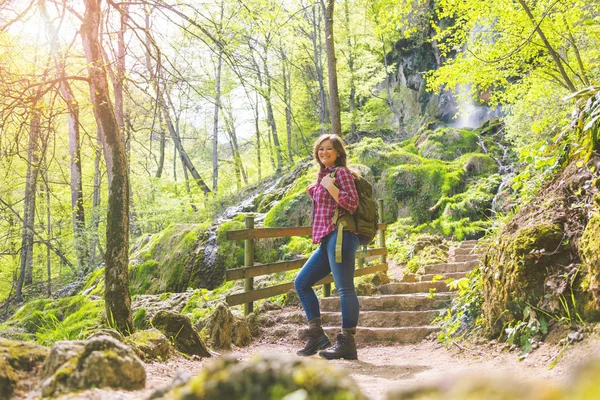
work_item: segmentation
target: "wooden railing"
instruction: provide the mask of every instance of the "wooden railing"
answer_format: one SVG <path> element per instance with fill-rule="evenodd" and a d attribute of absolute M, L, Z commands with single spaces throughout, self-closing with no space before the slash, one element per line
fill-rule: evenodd
<path fill-rule="evenodd" d="M 285 293 L 294 288 L 293 282 L 289 282 L 259 289 L 254 289 L 254 277 L 289 271 L 301 268 L 307 260 L 307 258 L 263 264 L 254 264 L 254 258 L 255 240 L 269 238 L 280 238 L 292 236 L 311 236 L 313 227 L 258 228 L 254 229 L 254 217 L 248 216 L 245 221 L 245 229 L 228 231 L 226 236 L 228 240 L 244 240 L 245 255 L 243 268 L 230 269 L 226 271 L 226 281 L 232 281 L 244 279 L 244 292 L 230 295 L 225 298 L 229 306 L 243 304 L 246 316 L 252 311 L 254 301 Z M 387 250 L 385 243 L 385 232 L 387 225 L 383 223 L 384 219 L 383 208 L 383 200 L 379 200 L 378 247 L 365 250 L 361 249 L 357 252 L 357 268 L 355 272 L 355 278 L 388 269 L 388 265 L 386 260 Z M 330 296 L 333 279 L 331 274 L 316 283 L 324 285 L 324 296 Z M 380 256 L 379 263 L 364 267 L 365 259 Z"/>

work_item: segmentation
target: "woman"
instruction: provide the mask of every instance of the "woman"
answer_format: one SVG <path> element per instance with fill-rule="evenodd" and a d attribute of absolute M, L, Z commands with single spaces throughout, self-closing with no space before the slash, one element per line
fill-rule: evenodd
<path fill-rule="evenodd" d="M 306 315 L 309 327 L 307 344 L 296 354 L 304 356 L 314 355 L 320 349 L 319 355 L 328 359 L 358 359 L 354 337 L 359 315 L 359 303 L 354 287 L 354 273 L 356 252 L 359 246 L 359 239 L 351 226 L 340 231 L 333 220 L 335 215 L 338 221 L 344 216 L 354 212 L 358 206 L 358 197 L 352 173 L 347 167 L 347 154 L 342 140 L 338 135 L 326 134 L 318 138 L 314 147 L 314 157 L 320 168 L 316 183 L 309 185 L 307 191 L 313 201 L 314 209 L 312 235 L 313 243 L 320 243 L 319 249 L 312 254 L 295 279 L 295 288 Z M 318 281 L 332 272 L 334 282 L 340 296 L 342 319 L 342 333 L 337 335 L 336 344 L 328 350 L 323 350 L 332 344 L 322 329 L 318 299 L 312 287 Z M 336 243 L 340 232 L 343 237 L 341 243 L 341 263 L 339 253 L 336 261 Z"/>

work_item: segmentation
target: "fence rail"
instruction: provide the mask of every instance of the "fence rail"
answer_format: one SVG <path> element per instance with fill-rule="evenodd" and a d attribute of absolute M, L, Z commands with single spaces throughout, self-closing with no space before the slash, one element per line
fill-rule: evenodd
<path fill-rule="evenodd" d="M 245 255 L 244 260 L 244 267 L 226 271 L 226 281 L 232 281 L 244 279 L 244 292 L 227 296 L 226 301 L 230 306 L 244 304 L 245 314 L 249 314 L 252 310 L 254 301 L 285 293 L 294 288 L 293 282 L 290 282 L 259 289 L 253 287 L 255 277 L 290 271 L 301 268 L 307 260 L 307 258 L 263 264 L 254 264 L 255 239 L 280 238 L 292 236 L 308 236 L 312 234 L 312 227 L 254 228 L 254 218 L 248 215 L 245 222 L 245 229 L 229 231 L 225 234 L 228 240 L 244 240 Z M 355 277 L 363 276 L 381 271 L 387 271 L 388 267 L 386 257 L 388 252 L 385 243 L 385 232 L 388 225 L 383 223 L 383 200 L 379 200 L 379 224 L 378 247 L 357 251 L 357 268 L 355 272 Z M 331 290 L 331 283 L 333 279 L 331 274 L 316 283 L 324 285 L 324 295 L 329 297 Z M 364 267 L 365 260 L 369 260 L 379 256 L 380 263 Z"/>

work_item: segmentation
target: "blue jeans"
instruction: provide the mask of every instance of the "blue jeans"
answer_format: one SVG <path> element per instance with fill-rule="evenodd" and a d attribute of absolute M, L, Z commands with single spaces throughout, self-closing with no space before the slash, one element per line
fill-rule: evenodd
<path fill-rule="evenodd" d="M 358 325 L 359 304 L 354 285 L 354 276 L 356 252 L 359 246 L 359 240 L 357 235 L 351 232 L 343 232 L 342 257 L 342 263 L 335 263 L 335 250 L 337 230 L 322 238 L 320 246 L 311 256 L 302 268 L 294 281 L 295 288 L 308 320 L 320 317 L 319 301 L 312 287 L 316 282 L 325 277 L 331 272 L 334 280 L 335 286 L 340 296 L 342 319 L 342 328 L 354 328 Z"/>

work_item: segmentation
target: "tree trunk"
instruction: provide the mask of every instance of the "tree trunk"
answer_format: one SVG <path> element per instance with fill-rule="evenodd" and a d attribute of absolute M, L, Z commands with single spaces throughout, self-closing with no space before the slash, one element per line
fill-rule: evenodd
<path fill-rule="evenodd" d="M 96 253 L 97 248 L 102 255 L 100 248 L 100 242 L 98 229 L 100 220 L 100 214 L 101 194 L 100 190 L 102 173 L 100 167 L 101 149 L 102 143 L 101 139 L 102 135 L 99 125 L 98 128 L 97 146 L 95 152 L 95 157 L 94 164 L 95 168 L 94 173 L 93 196 L 92 211 L 92 220 L 90 228 L 91 236 L 90 251 L 91 249 L 91 260 L 93 267 L 99 264 Z"/>
<path fill-rule="evenodd" d="M 324 78 L 321 53 L 322 49 L 320 41 L 320 24 L 317 23 L 320 19 L 320 13 L 317 20 L 317 8 L 313 6 L 313 14 L 312 25 L 313 31 L 311 36 L 313 47 L 313 59 L 317 81 L 319 85 L 319 98 L 320 102 L 319 113 L 319 117 L 321 130 L 321 134 L 326 134 L 326 119 L 328 118 L 326 94 L 324 86 Z"/>
<path fill-rule="evenodd" d="M 67 108 L 68 116 L 69 138 L 70 165 L 71 177 L 70 181 L 71 195 L 71 209 L 75 247 L 79 268 L 84 274 L 89 272 L 90 264 L 90 257 L 88 241 L 85 226 L 85 216 L 83 196 L 81 154 L 79 108 L 79 104 L 73 93 L 71 86 L 65 78 L 60 84 L 59 89 Z M 49 33 L 51 46 L 53 51 L 55 65 L 61 78 L 66 76 L 65 71 L 64 62 L 58 58 L 59 52 L 58 34 L 48 15 L 46 7 L 46 0 L 39 0 L 38 2 L 40 11 L 45 21 L 46 28 Z"/>
<path fill-rule="evenodd" d="M 264 97 L 266 103 L 267 115 L 267 122 L 270 127 L 272 137 L 277 159 L 277 166 L 276 171 L 281 171 L 283 166 L 282 153 L 277 131 L 277 128 L 274 115 L 271 96 L 272 92 L 272 84 L 271 79 L 268 68 L 266 56 L 263 59 L 265 75 L 266 93 Z"/>
<path fill-rule="evenodd" d="M 101 23 L 101 0 L 85 0 L 85 14 L 80 30 L 87 62 L 91 101 L 96 121 L 103 133 L 103 145 L 108 175 L 109 191 L 106 230 L 105 304 L 108 323 L 124 334 L 130 334 L 134 329 L 132 322 L 128 267 L 129 261 L 129 181 L 126 155 L 122 132 L 119 128 L 110 96 L 106 70 L 98 34 Z"/>
<path fill-rule="evenodd" d="M 320 1 L 324 11 L 326 52 L 327 56 L 328 74 L 329 100 L 329 109 L 331 124 L 331 129 L 332 133 L 340 136 L 342 135 L 341 124 L 340 102 L 339 97 L 337 79 L 336 62 L 333 27 L 333 16 L 335 0 L 322 0 Z M 327 5 L 323 2 L 327 1 Z"/>
<path fill-rule="evenodd" d="M 354 59 L 354 47 L 352 43 L 352 34 L 350 26 L 349 0 L 344 1 L 344 10 L 345 18 L 348 53 L 348 66 L 350 73 L 350 82 L 349 105 L 349 111 L 351 115 L 351 133 L 352 137 L 356 133 L 357 127 L 356 121 L 357 117 L 356 104 L 356 89 L 355 82 Z"/>
<path fill-rule="evenodd" d="M 214 118 L 213 121 L 213 191 L 216 192 L 218 183 L 218 129 L 219 113 L 221 98 L 221 80 L 222 58 L 222 51 L 219 51 L 217 69 L 216 73 L 215 92 L 216 92 L 215 97 Z"/>
<path fill-rule="evenodd" d="M 288 155 L 291 165 L 294 161 L 293 159 L 292 144 L 292 124 L 291 101 L 292 94 L 291 91 L 291 74 L 288 68 L 288 61 L 285 53 L 282 46 L 281 51 L 282 65 L 283 95 L 285 107 L 286 126 L 287 136 L 287 143 Z"/>

